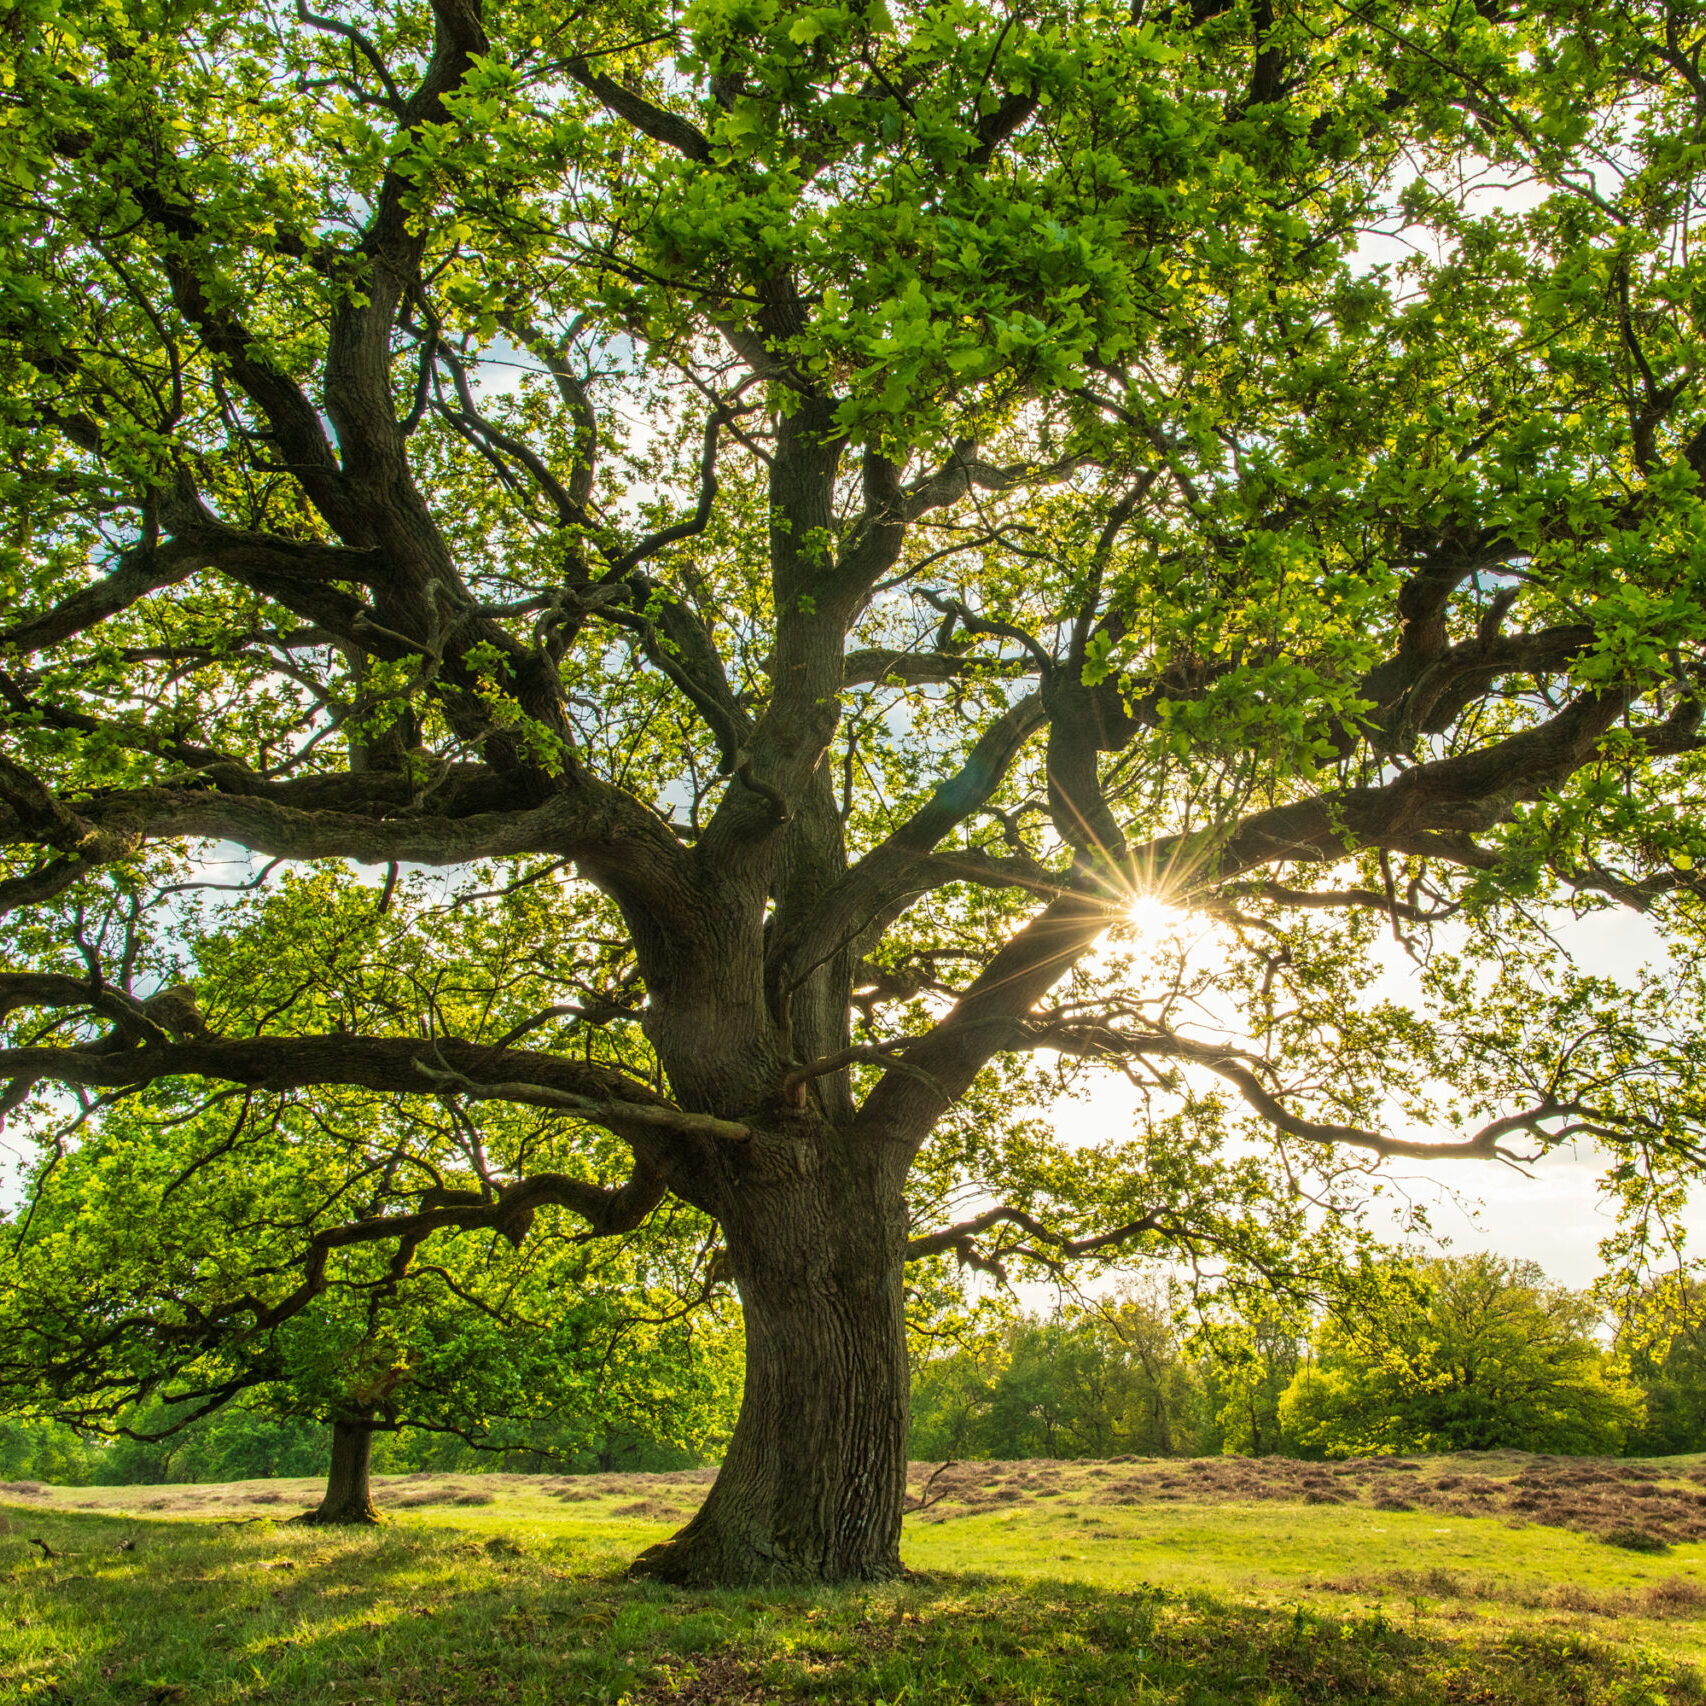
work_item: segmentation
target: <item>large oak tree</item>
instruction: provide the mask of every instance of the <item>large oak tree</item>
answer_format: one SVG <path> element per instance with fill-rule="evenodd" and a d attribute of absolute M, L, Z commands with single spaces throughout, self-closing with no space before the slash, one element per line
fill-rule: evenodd
<path fill-rule="evenodd" d="M 724 1468 L 700 1515 L 645 1565 L 674 1580 L 837 1579 L 895 1571 L 904 1483 L 907 1260 L 1050 1261 L 1172 1242 L 1198 1256 L 1304 1228 L 1347 1157 L 1492 1157 L 1594 1131 L 1640 1170 L 1693 1164 L 1695 1099 L 1662 1090 L 1687 1041 L 1647 1047 L 1653 993 L 1505 972 L 1477 1029 L 1474 970 L 1439 982 L 1436 1024 L 1368 996 L 1373 933 L 1529 942 L 1543 902 L 1637 904 L 1692 930 L 1703 655 L 1701 275 L 1694 234 L 1706 99 L 1698 5 L 1063 4 L 386 0 L 145 0 L 110 8 L 25 0 L 7 15 L 0 355 L 6 369 L 0 751 L 8 1107 L 45 1134 L 144 1083 L 284 1096 L 314 1086 L 546 1109 L 632 1154 L 625 1177 L 521 1169 L 448 1201 L 401 1168 L 376 1212 L 305 1239 L 300 1288 L 345 1244 L 508 1226 L 551 1203 L 614 1235 L 678 1198 L 715 1219 L 747 1318 L 746 1398 Z M 540 895 L 532 962 L 479 978 L 478 942 L 407 1000 L 350 952 L 236 981 L 211 932 L 172 967 L 170 888 L 221 842 L 274 861 L 370 867 L 381 914 L 404 867 L 486 867 L 475 886 Z M 1044 1078 L 1117 1067 L 1160 1098 L 1133 1143 L 1076 1146 L 1022 1113 Z M 1215 929 L 1208 960 L 1146 949 L 1126 926 L 1145 896 Z M 1239 1108 L 1275 1139 L 1274 1160 L 1215 1147 Z M 1457 1079 L 1456 1131 L 1426 1127 L 1441 1076 Z"/>

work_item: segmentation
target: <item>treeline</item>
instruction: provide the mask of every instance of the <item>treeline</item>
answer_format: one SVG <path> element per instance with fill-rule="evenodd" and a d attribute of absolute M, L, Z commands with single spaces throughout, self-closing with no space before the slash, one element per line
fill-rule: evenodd
<path fill-rule="evenodd" d="M 170 1483 L 212 1483 L 272 1477 L 325 1477 L 331 1440 L 323 1423 L 232 1405 L 159 1440 L 91 1437 L 55 1422 L 0 1418 L 0 1481 L 28 1480 L 61 1485 L 152 1485 Z M 733 1405 L 711 1437 L 685 1440 L 618 1424 L 589 1431 L 583 1427 L 535 1430 L 529 1438 L 473 1445 L 452 1434 L 405 1428 L 375 1436 L 371 1465 L 374 1473 L 511 1471 L 525 1473 L 654 1472 L 695 1466 L 718 1456 L 733 1420 Z M 153 1418 L 144 1412 L 125 1421 L 144 1432 Z"/>
<path fill-rule="evenodd" d="M 30 1480 L 61 1485 L 150 1485 L 170 1483 L 213 1483 L 271 1477 L 325 1477 L 328 1466 L 331 1436 L 319 1420 L 285 1417 L 235 1403 L 158 1440 L 88 1436 L 58 1422 L 0 1418 L 0 1481 Z M 370 1466 L 374 1473 L 509 1471 L 527 1473 L 655 1472 L 696 1466 L 719 1457 L 738 1406 L 738 1388 L 726 1394 L 718 1413 L 704 1418 L 704 1431 L 654 1430 L 605 1418 L 585 1417 L 506 1438 L 501 1431 L 475 1445 L 453 1434 L 405 1427 L 375 1435 Z M 146 1408 L 123 1418 L 124 1423 L 145 1434 L 162 1419 Z"/>
<path fill-rule="evenodd" d="M 1132 1294 L 1044 1319 L 1021 1316 L 959 1344 L 925 1344 L 914 1361 L 910 1455 L 919 1460 L 1278 1454 L 1308 1458 L 1498 1447 L 1574 1454 L 1651 1455 L 1706 1450 L 1706 1289 L 1674 1280 L 1629 1297 L 1611 1320 L 1592 1296 L 1552 1284 L 1536 1265 L 1481 1254 L 1388 1265 L 1351 1303 L 1313 1318 L 1281 1312 L 1185 1327 L 1161 1299 Z M 691 1354 L 630 1371 L 619 1405 L 610 1386 L 574 1415 L 486 1435 L 476 1447 L 452 1432 L 402 1427 L 375 1435 L 374 1472 L 513 1470 L 521 1472 L 665 1471 L 717 1460 L 739 1405 L 738 1339 L 701 1334 Z M 0 1419 L 0 1478 L 72 1485 L 201 1482 L 326 1474 L 329 1447 L 324 1425 L 234 1403 L 159 1440 L 90 1437 L 58 1423 Z M 158 1431 L 164 1417 L 147 1407 L 122 1418 L 137 1434 Z"/>
<path fill-rule="evenodd" d="M 1043 1319 L 1020 1318 L 981 1338 L 919 1359 L 915 1365 L 910 1452 L 915 1459 L 1144 1456 L 1285 1455 L 1316 1459 L 1369 1454 L 1506 1448 L 1572 1454 L 1647 1455 L 1706 1450 L 1706 1297 L 1698 1286 L 1668 1281 L 1629 1299 L 1612 1321 L 1593 1297 L 1551 1283 L 1535 1264 L 1480 1254 L 1390 1265 L 1348 1306 L 1312 1319 L 1281 1314 L 1183 1329 L 1161 1302 L 1133 1296 Z"/>

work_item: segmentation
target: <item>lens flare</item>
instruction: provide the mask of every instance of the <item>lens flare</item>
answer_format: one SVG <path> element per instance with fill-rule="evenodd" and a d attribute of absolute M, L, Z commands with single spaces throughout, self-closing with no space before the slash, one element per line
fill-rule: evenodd
<path fill-rule="evenodd" d="M 1167 934 L 1175 923 L 1177 916 L 1174 909 L 1157 895 L 1150 893 L 1141 893 L 1134 897 L 1127 909 L 1127 922 L 1132 935 L 1139 944 L 1154 943 Z"/>

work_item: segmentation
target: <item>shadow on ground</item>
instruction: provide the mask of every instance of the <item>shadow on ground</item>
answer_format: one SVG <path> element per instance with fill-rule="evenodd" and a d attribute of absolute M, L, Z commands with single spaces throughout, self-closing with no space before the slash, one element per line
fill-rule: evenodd
<path fill-rule="evenodd" d="M 1209 1595 L 935 1575 L 855 1590 L 684 1593 L 624 1580 L 613 1551 L 537 1533 L 478 1535 L 442 1523 L 349 1534 L 271 1524 L 178 1522 L 14 1507 L 0 1543 L 0 1672 L 17 1699 L 83 1706 L 162 1706 L 167 1701 L 329 1703 L 578 1702 L 820 1702 L 1054 1706 L 1085 1701 L 1296 1702 L 1645 1706 L 1702 1700 L 1698 1676 L 1631 1644 L 1598 1641 L 1575 1630 L 1440 1622 L 1422 1594 L 1353 1614 L 1248 1604 Z M 59 1555 L 49 1560 L 27 1542 L 35 1533 Z"/>

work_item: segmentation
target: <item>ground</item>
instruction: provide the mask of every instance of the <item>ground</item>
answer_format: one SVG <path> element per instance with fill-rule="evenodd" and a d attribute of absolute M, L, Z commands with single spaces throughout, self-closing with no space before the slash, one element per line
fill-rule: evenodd
<path fill-rule="evenodd" d="M 884 1587 L 816 1592 L 686 1594 L 622 1578 L 623 1562 L 690 1514 L 711 1472 L 618 1477 L 422 1476 L 377 1479 L 377 1502 L 395 1518 L 382 1529 L 347 1534 L 278 1521 L 318 1497 L 310 1481 L 245 1482 L 219 1487 L 56 1489 L 0 1484 L 0 1700 L 100 1706 L 266 1701 L 282 1706 L 470 1703 L 857 1702 L 867 1706 L 1074 1706 L 1079 1702 L 1373 1702 L 1438 1706 L 1653 1706 L 1706 1699 L 1706 1461 L 1594 1462 L 1499 1453 L 1324 1466 L 1242 1461 L 981 1464 L 916 1467 L 904 1551 L 913 1577 Z"/>

